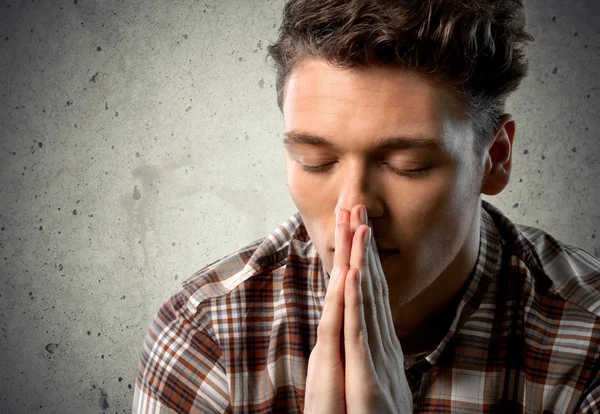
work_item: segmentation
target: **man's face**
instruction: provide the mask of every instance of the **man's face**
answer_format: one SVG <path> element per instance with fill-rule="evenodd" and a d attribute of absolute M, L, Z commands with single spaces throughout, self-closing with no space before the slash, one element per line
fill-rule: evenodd
<path fill-rule="evenodd" d="M 440 276 L 459 270 L 466 248 L 479 247 L 472 242 L 479 237 L 479 200 L 483 162 L 473 155 L 473 134 L 471 124 L 455 99 L 443 89 L 409 72 L 391 68 L 371 68 L 367 71 L 335 68 L 320 60 L 306 60 L 295 68 L 286 85 L 283 109 L 286 135 L 291 138 L 304 136 L 319 137 L 329 142 L 330 146 L 295 143 L 286 144 L 286 160 L 288 188 L 322 261 L 324 271 L 332 273 L 336 207 L 351 210 L 355 204 L 365 204 L 373 227 L 373 234 L 379 250 L 398 249 L 395 254 L 381 257 L 383 269 L 390 288 L 390 301 L 393 309 L 408 303 Z M 378 147 L 380 139 L 402 137 L 406 145 Z M 414 170 L 428 168 L 422 176 L 410 176 L 400 170 Z M 306 172 L 302 166 L 325 166 L 322 172 Z M 431 145 L 415 146 L 418 138 L 430 141 Z"/>

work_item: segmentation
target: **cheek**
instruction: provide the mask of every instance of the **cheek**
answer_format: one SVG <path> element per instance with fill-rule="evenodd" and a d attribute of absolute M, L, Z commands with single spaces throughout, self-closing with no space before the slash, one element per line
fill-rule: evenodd
<path fill-rule="evenodd" d="M 297 208 L 301 212 L 303 216 L 310 215 L 310 205 L 316 205 L 310 201 L 314 198 L 314 183 L 312 186 L 310 180 L 298 173 L 293 169 L 287 171 L 287 182 L 289 193 Z"/>
<path fill-rule="evenodd" d="M 333 216 L 336 202 L 335 198 L 331 197 L 331 192 L 325 191 L 324 186 L 318 184 L 318 181 L 310 176 L 310 174 L 300 171 L 300 168 L 292 161 L 288 159 L 286 169 L 288 190 L 293 201 L 305 220 L 312 219 L 316 219 L 324 215 L 328 208 Z"/>
<path fill-rule="evenodd" d="M 296 207 L 301 214 L 308 233 L 316 246 L 320 248 L 320 240 L 326 240 L 324 233 L 332 221 L 328 220 L 329 214 L 333 217 L 334 213 L 335 199 L 332 205 L 322 191 L 315 185 L 315 181 L 305 174 L 299 171 L 295 168 L 288 166 L 287 177 L 288 190 L 293 201 Z"/>
<path fill-rule="evenodd" d="M 293 161 L 286 152 L 286 177 L 288 190 L 299 211 L 303 214 L 303 208 L 307 203 L 307 198 L 310 194 L 309 189 L 310 184 L 298 171 L 294 161 Z"/>
<path fill-rule="evenodd" d="M 419 183 L 402 191 L 401 195 L 395 196 L 394 202 L 399 228 L 397 229 L 399 240 L 404 240 L 411 244 L 415 243 L 414 248 L 419 249 L 418 245 L 437 244 L 443 240 L 447 241 L 455 235 L 465 220 L 464 216 L 468 213 L 470 201 L 473 196 L 471 181 L 472 177 L 466 177 L 467 173 L 454 166 L 447 169 L 426 182 Z"/>
<path fill-rule="evenodd" d="M 323 263 L 325 271 L 331 272 L 332 263 L 331 261 L 333 256 L 327 250 L 329 245 L 333 245 L 334 241 L 335 218 L 334 214 L 336 203 L 335 192 L 326 190 L 307 174 L 300 171 L 298 167 L 288 164 L 287 175 L 288 190 L 293 201 L 296 207 L 302 216 L 304 224 L 312 242 L 316 248 Z"/>
<path fill-rule="evenodd" d="M 457 171 L 446 178 L 444 186 L 438 187 L 436 191 L 429 196 L 428 204 L 423 206 L 423 214 L 421 225 L 417 230 L 421 235 L 414 234 L 419 243 L 416 247 L 421 263 L 437 264 L 439 272 L 448 265 L 450 260 L 454 258 L 464 243 L 472 223 L 474 212 L 479 198 L 474 188 L 474 178 L 469 169 Z"/>

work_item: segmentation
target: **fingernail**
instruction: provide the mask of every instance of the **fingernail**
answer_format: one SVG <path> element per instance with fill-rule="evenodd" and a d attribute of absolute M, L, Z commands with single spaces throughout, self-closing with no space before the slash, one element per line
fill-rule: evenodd
<path fill-rule="evenodd" d="M 362 223 L 366 224 L 367 222 L 367 216 L 366 207 L 362 206 L 360 210 L 360 214 Z"/>
<path fill-rule="evenodd" d="M 366 247 L 369 247 L 370 243 L 371 235 L 371 227 L 369 227 L 368 231 L 365 232 L 364 237 L 364 243 Z"/>
<path fill-rule="evenodd" d="M 336 224 L 339 223 L 339 215 L 340 209 L 338 208 L 336 208 L 335 213 L 336 220 Z"/>

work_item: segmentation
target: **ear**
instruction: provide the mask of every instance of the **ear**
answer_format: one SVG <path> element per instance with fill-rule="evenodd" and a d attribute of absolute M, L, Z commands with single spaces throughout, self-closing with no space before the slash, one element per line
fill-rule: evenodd
<path fill-rule="evenodd" d="M 481 187 L 481 193 L 492 196 L 501 193 L 508 183 L 510 178 L 512 155 L 512 150 L 515 131 L 515 121 L 511 114 L 503 114 L 497 125 L 494 140 L 485 155 L 484 168 L 484 175 Z"/>

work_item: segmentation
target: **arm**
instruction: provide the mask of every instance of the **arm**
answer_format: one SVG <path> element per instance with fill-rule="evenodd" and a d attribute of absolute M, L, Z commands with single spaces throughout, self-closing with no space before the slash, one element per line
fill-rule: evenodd
<path fill-rule="evenodd" d="M 199 307 L 199 314 L 191 315 L 187 307 L 182 292 L 178 293 L 164 303 L 155 315 L 151 326 L 144 339 L 142 352 L 138 367 L 132 407 L 132 413 L 144 414 L 149 413 L 170 414 L 179 413 L 230 413 L 228 383 L 221 351 L 217 342 L 210 334 L 210 322 Z"/>

